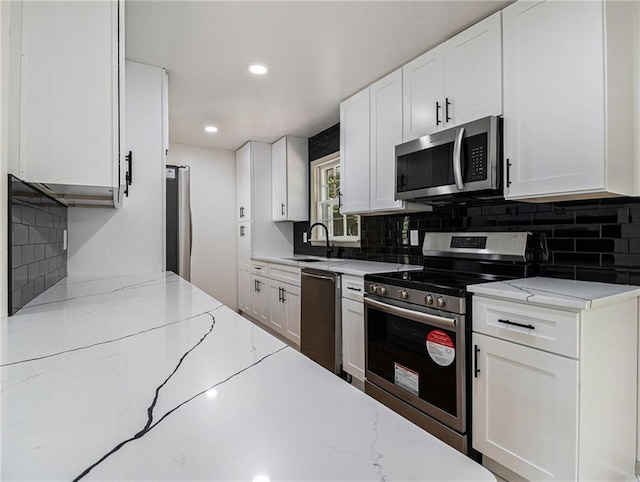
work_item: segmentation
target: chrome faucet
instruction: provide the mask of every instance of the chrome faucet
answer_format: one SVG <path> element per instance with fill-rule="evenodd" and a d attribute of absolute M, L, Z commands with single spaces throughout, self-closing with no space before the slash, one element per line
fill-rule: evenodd
<path fill-rule="evenodd" d="M 333 247 L 329 245 L 329 233 L 328 229 L 326 225 L 320 222 L 316 222 L 310 226 L 308 230 L 308 235 L 310 239 L 311 237 L 311 233 L 312 229 L 316 226 L 321 226 L 324 228 L 326 237 L 325 236 L 326 242 L 326 248 L 327 252 L 326 257 L 330 259 L 333 251 Z"/>

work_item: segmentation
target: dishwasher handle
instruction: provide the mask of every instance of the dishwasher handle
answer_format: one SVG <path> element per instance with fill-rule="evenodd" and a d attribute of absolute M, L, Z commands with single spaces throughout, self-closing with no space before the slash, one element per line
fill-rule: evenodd
<path fill-rule="evenodd" d="M 325 280 L 330 281 L 335 283 L 335 277 L 333 276 L 326 276 L 314 274 L 302 271 L 301 275 L 313 278 Z"/>

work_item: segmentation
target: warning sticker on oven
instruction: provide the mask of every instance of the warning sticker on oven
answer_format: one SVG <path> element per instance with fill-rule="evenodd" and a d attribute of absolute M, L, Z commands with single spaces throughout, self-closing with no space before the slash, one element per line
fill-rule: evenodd
<path fill-rule="evenodd" d="M 395 371 L 394 382 L 395 380 L 395 385 L 406 390 L 416 396 L 420 395 L 419 394 L 419 375 L 418 373 L 403 366 L 398 363 L 394 363 Z"/>
<path fill-rule="evenodd" d="M 449 366 L 455 361 L 455 347 L 453 342 L 449 335 L 443 331 L 439 330 L 433 330 L 427 335 L 426 343 L 427 350 L 432 360 L 440 366 Z"/>

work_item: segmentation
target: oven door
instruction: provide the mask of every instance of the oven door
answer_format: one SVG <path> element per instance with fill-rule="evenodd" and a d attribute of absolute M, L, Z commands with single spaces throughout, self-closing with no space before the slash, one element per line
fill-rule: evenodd
<path fill-rule="evenodd" d="M 391 300 L 382 301 L 371 296 L 365 296 L 365 377 L 369 382 L 390 393 L 460 433 L 466 432 L 466 409 L 465 368 L 466 364 L 465 315 L 459 315 Z"/>

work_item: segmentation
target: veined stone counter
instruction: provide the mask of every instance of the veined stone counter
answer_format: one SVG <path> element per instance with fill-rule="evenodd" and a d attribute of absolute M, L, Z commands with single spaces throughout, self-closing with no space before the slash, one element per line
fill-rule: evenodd
<path fill-rule="evenodd" d="M 10 318 L 1 319 L 2 348 L 1 367 L 1 480 L 269 480 L 347 480 L 495 481 L 487 470 L 409 422 L 286 345 L 172 273 L 157 273 L 97 280 L 66 278 Z"/>

